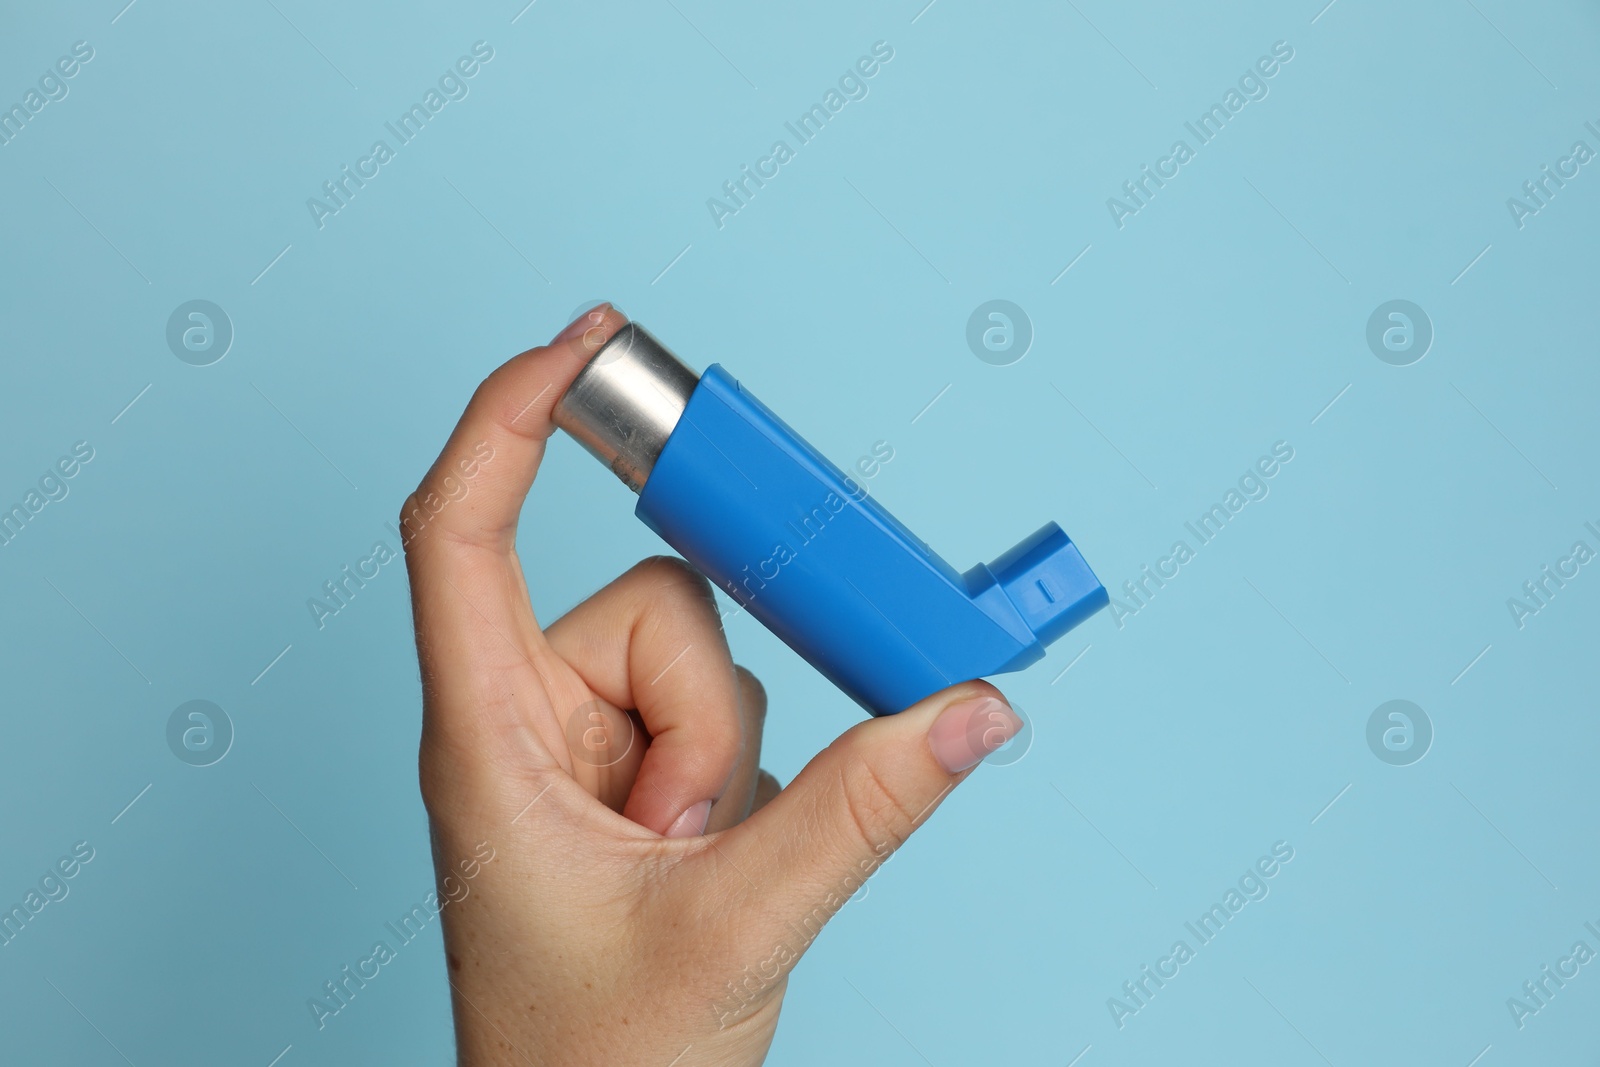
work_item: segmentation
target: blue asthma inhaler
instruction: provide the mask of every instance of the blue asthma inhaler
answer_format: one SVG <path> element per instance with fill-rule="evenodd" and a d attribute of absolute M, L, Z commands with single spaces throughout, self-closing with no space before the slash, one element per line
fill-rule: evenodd
<path fill-rule="evenodd" d="M 950 684 L 1023 668 L 1042 658 L 1045 646 L 1108 604 L 1108 594 L 1065 533 L 1052 521 L 989 563 L 958 573 L 717 364 L 698 376 L 640 326 L 629 322 L 592 357 L 557 403 L 554 420 L 639 495 L 635 514 L 699 571 L 874 716 L 896 713 Z"/>

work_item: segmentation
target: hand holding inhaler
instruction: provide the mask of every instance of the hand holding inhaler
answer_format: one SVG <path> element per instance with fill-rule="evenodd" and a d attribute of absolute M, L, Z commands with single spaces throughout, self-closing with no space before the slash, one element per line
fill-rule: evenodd
<path fill-rule="evenodd" d="M 535 619 L 515 544 L 517 524 L 550 435 L 585 410 L 573 384 L 602 351 L 616 354 L 586 379 L 662 349 L 609 305 L 600 305 L 545 345 L 511 359 L 480 385 L 443 451 L 402 512 L 424 698 L 420 775 L 440 877 L 488 843 L 496 860 L 482 865 L 468 896 L 441 912 L 461 1063 L 750 1065 L 765 1059 L 789 973 L 822 926 L 983 758 L 1022 726 L 994 687 L 974 677 L 1036 660 L 1041 645 L 1104 603 L 1105 594 L 1061 532 L 1050 526 L 987 567 L 956 575 L 872 501 L 851 500 L 829 523 L 855 515 L 868 527 L 831 527 L 748 602 L 749 609 L 875 715 L 845 732 L 783 788 L 758 767 L 766 695 L 757 679 L 732 662 L 707 579 L 679 559 L 646 559 L 549 626 Z M 911 611 L 930 604 L 983 638 L 977 651 L 926 629 L 901 634 L 914 653 L 889 657 L 881 679 L 792 620 L 781 587 L 818 581 L 808 568 L 845 567 L 823 594 L 839 605 L 886 595 L 863 570 L 818 551 L 838 531 L 842 549 L 917 562 Z M 741 476 L 785 497 L 842 476 L 812 451 L 724 375 L 707 372 L 678 411 L 715 450 L 736 417 L 782 447 L 765 457 L 740 449 Z M 709 458 L 704 448 L 681 452 L 676 418 L 657 446 L 647 434 L 583 441 L 593 452 L 645 441 L 648 468 L 608 459 L 624 481 L 641 472 L 640 516 L 705 570 L 717 570 L 760 531 L 726 520 L 715 535 L 684 533 L 687 516 L 657 495 L 663 472 L 685 479 Z M 908 606 L 891 601 L 887 627 L 856 606 L 850 625 L 891 632 Z M 474 458 L 472 492 L 434 507 Z M 728 480 L 717 473 L 697 489 L 732 508 Z M 529 562 L 534 579 L 560 562 Z M 535 496 L 529 521 L 543 521 Z M 628 349 L 606 349 L 620 335 Z"/>

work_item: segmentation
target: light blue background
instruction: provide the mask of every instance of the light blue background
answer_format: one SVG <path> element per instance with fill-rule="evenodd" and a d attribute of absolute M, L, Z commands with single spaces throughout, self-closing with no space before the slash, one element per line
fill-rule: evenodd
<path fill-rule="evenodd" d="M 5 739 L 0 748 L 0 901 L 14 902 L 78 839 L 97 856 L 0 956 L 0 1015 L 12 1063 L 196 1063 L 313 1064 L 449 1062 L 449 1002 L 436 926 L 319 1033 L 304 1002 L 432 886 L 415 772 L 419 698 L 404 570 L 391 566 L 319 632 L 305 601 L 380 538 L 484 373 L 557 330 L 584 299 L 610 297 L 698 367 L 719 360 L 841 465 L 887 439 L 896 456 L 871 486 L 880 499 L 960 569 L 1057 519 L 1112 588 L 1153 562 L 1277 440 L 1295 459 L 1123 629 L 1103 612 L 1003 686 L 1037 726 L 1025 759 L 981 770 L 835 920 L 796 972 L 772 1064 L 1450 1064 L 1591 1063 L 1600 1053 L 1600 964 L 1590 966 L 1519 1031 L 1505 1003 L 1600 921 L 1594 651 L 1600 570 L 1589 566 L 1519 631 L 1505 602 L 1600 520 L 1594 413 L 1600 390 L 1594 323 L 1600 164 L 1591 164 L 1519 231 L 1505 201 L 1600 121 L 1594 4 L 1558 2 L 1119 4 L 819 3 L 781 9 L 708 0 L 337 6 L 102 1 L 11 7 L 0 19 L 0 103 L 11 103 L 80 38 L 96 56 L 0 155 L 1 503 L 8 507 L 81 438 L 97 455 L 0 555 Z M 569 441 L 557 442 L 526 509 L 521 544 L 537 611 L 551 619 L 661 544 L 629 515 L 633 499 Z M 729 639 L 774 695 L 765 763 L 785 780 L 860 713 L 746 616 Z M 1119 1031 L 1106 1003 L 1278 840 L 1296 851 L 1270 888 Z M 495 59 L 320 232 L 304 204 L 479 39 Z M 705 204 L 879 39 L 896 55 L 827 129 L 719 231 Z M 1280 39 L 1295 51 L 1270 86 L 1120 231 L 1105 203 Z M 167 750 L 167 715 L 196 697 L 223 705 L 238 733 L 225 760 L 197 770 Z M 166 349 L 167 315 L 195 297 L 221 304 L 237 331 L 227 358 L 196 369 Z M 966 349 L 967 316 L 993 297 L 1025 307 L 1037 335 L 1024 360 L 994 368 Z M 1437 330 L 1426 359 L 1394 368 L 1366 348 L 1366 318 L 1393 297 L 1418 302 Z M 1424 707 L 1437 735 L 1421 763 L 1389 767 L 1366 747 L 1367 716 L 1393 697 Z"/>

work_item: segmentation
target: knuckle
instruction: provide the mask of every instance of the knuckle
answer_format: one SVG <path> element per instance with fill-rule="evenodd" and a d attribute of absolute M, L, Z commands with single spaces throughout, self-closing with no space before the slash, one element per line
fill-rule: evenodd
<path fill-rule="evenodd" d="M 426 810 L 436 816 L 446 809 L 457 793 L 453 783 L 459 782 L 460 761 L 455 759 L 439 744 L 425 740 L 419 748 L 418 761 L 419 790 Z"/>
<path fill-rule="evenodd" d="M 744 734 L 730 710 L 727 714 L 696 720 L 691 731 L 692 738 L 686 735 L 683 739 L 683 747 L 679 754 L 686 775 L 701 780 L 712 789 L 714 795 L 719 796 L 745 751 Z"/>
<path fill-rule="evenodd" d="M 421 487 L 407 495 L 401 506 L 398 517 L 398 524 L 403 530 L 408 519 L 414 521 L 414 517 L 421 511 Z"/>
<path fill-rule="evenodd" d="M 429 523 L 432 516 L 427 504 L 427 479 L 406 497 L 401 507 L 395 528 L 399 532 L 401 549 L 408 557 L 408 566 L 412 555 L 411 550 Z"/>
<path fill-rule="evenodd" d="M 419 791 L 425 809 L 431 816 L 439 813 L 447 795 L 445 774 L 439 770 L 435 761 L 423 757 L 419 762 L 418 768 L 419 780 Z"/>
<path fill-rule="evenodd" d="M 747 724 L 741 720 L 736 709 L 730 708 L 721 715 L 707 715 L 700 722 L 698 732 L 707 736 L 697 739 L 697 743 L 707 743 L 714 767 L 721 768 L 730 779 L 745 761 L 756 762 L 759 756 L 759 735 L 752 732 Z M 720 796 L 726 782 L 718 787 L 717 795 Z"/>
<path fill-rule="evenodd" d="M 519 373 L 519 357 L 514 357 L 490 374 L 475 391 L 469 408 L 484 412 L 490 425 L 498 432 L 529 441 L 539 441 L 546 435 L 540 431 L 546 415 L 545 409 L 553 409 L 560 398 L 560 393 L 546 401 L 541 399 L 542 393 L 530 401 L 524 395 L 533 392 Z"/>
<path fill-rule="evenodd" d="M 726 740 L 718 743 L 708 754 L 709 758 L 704 776 L 712 796 L 719 801 L 727 790 L 745 753 L 743 738 L 737 733 L 730 732 Z"/>
<path fill-rule="evenodd" d="M 768 699 L 764 686 L 752 672 L 740 665 L 734 665 L 738 681 L 741 707 L 758 722 L 764 722 L 767 713 Z"/>
<path fill-rule="evenodd" d="M 691 592 L 706 599 L 711 598 L 711 586 L 709 580 L 683 559 L 668 555 L 655 555 L 640 561 L 634 568 L 636 572 L 658 583 L 674 589 Z"/>
<path fill-rule="evenodd" d="M 916 817 L 909 805 L 884 779 L 869 760 L 854 755 L 842 763 L 840 770 L 840 786 L 846 812 L 853 827 L 865 845 L 875 851 L 887 844 L 890 849 L 898 849 L 913 832 Z"/>

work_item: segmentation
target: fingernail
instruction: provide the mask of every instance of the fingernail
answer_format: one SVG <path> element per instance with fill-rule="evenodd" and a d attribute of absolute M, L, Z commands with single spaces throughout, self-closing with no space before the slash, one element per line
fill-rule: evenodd
<path fill-rule="evenodd" d="M 971 768 L 1002 746 L 1020 731 L 1023 724 L 1019 716 L 1004 702 L 993 697 L 983 697 L 952 705 L 943 711 L 929 730 L 928 741 L 935 758 L 952 775 Z"/>
<path fill-rule="evenodd" d="M 607 302 L 602 302 L 579 316 L 560 331 L 551 341 L 548 345 L 553 346 L 576 338 L 582 334 L 590 327 L 597 324 L 593 317 L 597 312 L 602 313 L 612 306 Z"/>
<path fill-rule="evenodd" d="M 712 805 L 712 800 L 704 800 L 687 808 L 668 828 L 664 836 L 671 838 L 679 838 L 703 835 Z"/>

